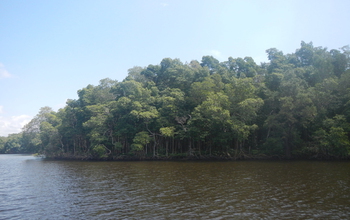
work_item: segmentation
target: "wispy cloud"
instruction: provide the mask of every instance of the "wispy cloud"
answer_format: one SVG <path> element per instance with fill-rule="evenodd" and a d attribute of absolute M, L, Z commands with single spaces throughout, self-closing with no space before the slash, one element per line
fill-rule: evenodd
<path fill-rule="evenodd" d="M 19 133 L 23 127 L 25 125 L 31 121 L 32 117 L 28 115 L 8 116 L 10 117 L 0 115 L 0 136 L 7 136 L 8 134 Z M 0 114 L 3 114 L 4 112 L 4 107 L 2 106 L 0 106 Z"/>
<path fill-rule="evenodd" d="M 164 7 L 166 7 L 170 4 L 163 2 L 160 4 Z"/>
<path fill-rule="evenodd" d="M 13 76 L 6 70 L 4 65 L 1 63 L 0 64 L 0 79 L 7 78 L 9 78 Z"/>

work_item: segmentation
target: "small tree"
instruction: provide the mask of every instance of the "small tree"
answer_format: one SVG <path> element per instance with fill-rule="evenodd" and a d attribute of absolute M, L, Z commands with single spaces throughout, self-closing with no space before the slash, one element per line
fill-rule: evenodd
<path fill-rule="evenodd" d="M 144 131 L 143 131 L 136 134 L 133 140 L 133 144 L 131 145 L 132 151 L 137 152 L 139 152 L 143 150 L 145 145 L 149 143 L 151 139 L 149 136 L 148 132 Z"/>
<path fill-rule="evenodd" d="M 174 135 L 175 128 L 173 126 L 171 127 L 166 127 L 160 128 L 160 133 L 167 138 L 168 138 L 175 136 Z M 166 141 L 166 156 L 168 156 L 168 146 L 169 144 L 168 139 Z"/>

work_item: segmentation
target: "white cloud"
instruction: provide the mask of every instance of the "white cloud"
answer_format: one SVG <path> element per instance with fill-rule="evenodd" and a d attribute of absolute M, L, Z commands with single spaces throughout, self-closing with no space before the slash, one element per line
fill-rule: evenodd
<path fill-rule="evenodd" d="M 8 117 L 4 116 L 0 116 L 0 136 L 6 136 L 9 134 L 17 133 L 21 132 L 22 127 L 28 123 L 29 123 L 32 118 L 31 116 L 27 115 L 21 115 L 17 116 L 10 116 Z M 0 114 L 3 114 L 3 106 L 0 106 Z"/>
<path fill-rule="evenodd" d="M 168 6 L 170 4 L 162 2 L 161 5 L 164 7 Z"/>
<path fill-rule="evenodd" d="M 0 63 L 0 79 L 6 78 L 10 78 L 12 75 L 7 71 L 2 63 Z"/>

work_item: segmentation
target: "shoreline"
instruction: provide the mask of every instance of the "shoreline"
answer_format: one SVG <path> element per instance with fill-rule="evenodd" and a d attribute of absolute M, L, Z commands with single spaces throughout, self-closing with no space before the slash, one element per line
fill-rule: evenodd
<path fill-rule="evenodd" d="M 107 157 L 97 158 L 90 156 L 49 156 L 42 155 L 35 153 L 18 153 L 14 154 L 0 154 L 1 155 L 29 155 L 42 158 L 46 160 L 69 161 L 105 161 L 167 161 L 201 161 L 205 162 L 218 161 L 276 161 L 350 161 L 350 157 L 346 158 L 328 157 L 318 157 L 314 156 L 306 157 L 297 157 L 287 158 L 282 155 L 274 155 L 270 156 L 266 155 L 247 155 L 244 157 L 236 157 L 238 158 L 227 156 L 207 156 L 203 155 L 199 156 L 162 156 L 150 157 L 142 156 L 144 157 L 123 155 L 116 157 Z"/>
<path fill-rule="evenodd" d="M 73 157 L 47 157 L 43 156 L 44 159 L 49 160 L 72 161 L 131 161 L 204 161 L 202 162 L 220 161 L 224 162 L 225 161 L 302 161 L 300 160 L 307 161 L 350 161 L 349 158 L 336 158 L 314 157 L 286 158 L 282 156 L 263 156 L 244 158 L 240 158 L 217 156 L 198 156 L 200 157 L 193 156 L 189 156 L 181 157 L 177 156 L 173 157 L 161 157 L 163 156 L 157 157 L 139 157 L 125 156 L 113 158 L 98 158 L 77 156 Z"/>

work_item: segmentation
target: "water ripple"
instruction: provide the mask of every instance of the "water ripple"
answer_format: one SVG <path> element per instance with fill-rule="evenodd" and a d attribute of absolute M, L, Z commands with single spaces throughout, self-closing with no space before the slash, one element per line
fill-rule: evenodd
<path fill-rule="evenodd" d="M 331 219 L 346 219 L 350 214 L 350 179 L 349 174 L 350 163 L 320 162 L 258 162 L 253 161 L 245 162 L 83 162 L 47 161 L 29 156 L 10 155 L 0 155 L 0 170 L 4 171 L 0 177 L 0 219 L 233 219 L 318 219 L 322 218 Z"/>

